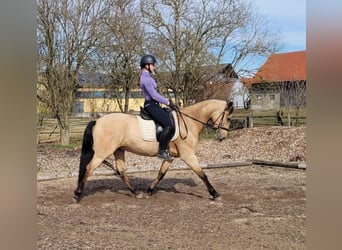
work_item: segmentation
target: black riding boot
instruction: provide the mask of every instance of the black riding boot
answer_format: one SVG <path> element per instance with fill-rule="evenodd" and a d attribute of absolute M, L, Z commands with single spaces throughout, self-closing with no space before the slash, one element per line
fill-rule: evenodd
<path fill-rule="evenodd" d="M 171 141 L 173 131 L 172 130 L 170 127 L 165 127 L 167 128 L 164 128 L 160 135 L 159 144 L 158 157 L 165 160 L 173 160 L 173 156 L 172 158 L 169 154 L 168 146 L 170 139 Z"/>

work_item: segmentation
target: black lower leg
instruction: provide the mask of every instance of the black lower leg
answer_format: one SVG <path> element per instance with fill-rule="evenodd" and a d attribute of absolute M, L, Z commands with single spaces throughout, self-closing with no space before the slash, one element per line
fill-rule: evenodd
<path fill-rule="evenodd" d="M 84 187 L 84 183 L 79 181 L 78 184 L 77 188 L 74 192 L 74 199 L 78 202 L 80 201 L 83 191 Z"/>
<path fill-rule="evenodd" d="M 205 184 L 207 188 L 209 193 L 214 200 L 216 198 L 219 197 L 219 195 L 215 189 L 213 187 L 209 181 L 205 173 L 203 171 L 203 175 L 201 177 Z"/>
<path fill-rule="evenodd" d="M 138 194 L 136 188 L 129 188 L 130 191 L 133 196 L 139 195 Z"/>
<path fill-rule="evenodd" d="M 154 189 L 159 182 L 163 179 L 166 173 L 159 173 L 158 176 L 155 181 L 153 181 L 151 185 L 148 189 L 147 191 L 151 196 L 153 193 Z"/>

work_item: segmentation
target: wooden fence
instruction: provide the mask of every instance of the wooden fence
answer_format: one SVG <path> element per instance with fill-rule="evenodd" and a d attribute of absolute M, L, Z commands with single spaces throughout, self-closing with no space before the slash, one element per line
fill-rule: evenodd
<path fill-rule="evenodd" d="M 306 117 L 290 117 L 288 120 L 288 117 L 281 117 L 276 114 L 274 115 L 242 115 L 234 116 L 232 117 L 231 126 L 232 129 L 248 128 L 266 126 L 298 126 L 305 125 L 306 123 Z"/>
<path fill-rule="evenodd" d="M 60 140 L 60 133 L 58 125 L 57 120 L 52 118 L 46 118 L 38 120 L 37 125 L 37 143 L 52 142 L 59 142 Z M 87 124 L 90 120 L 89 118 L 71 118 L 70 133 L 71 137 L 77 138 L 81 138 L 83 134 L 85 128 Z"/>
<path fill-rule="evenodd" d="M 237 129 L 254 127 L 267 126 L 288 126 L 288 121 L 287 117 L 281 117 L 282 124 L 280 121 L 276 113 L 275 115 L 239 115 L 233 116 L 231 123 L 231 129 Z M 54 142 L 59 142 L 60 138 L 60 133 L 58 125 L 56 119 L 47 118 L 37 120 L 37 143 Z M 71 118 L 70 134 L 71 138 L 82 138 L 83 133 L 86 126 L 90 119 L 89 117 L 85 118 Z M 296 126 L 306 124 L 306 117 L 290 117 L 290 126 Z"/>

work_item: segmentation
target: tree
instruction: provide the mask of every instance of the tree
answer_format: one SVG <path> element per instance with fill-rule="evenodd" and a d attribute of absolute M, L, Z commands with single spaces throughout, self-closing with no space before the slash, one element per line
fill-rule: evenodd
<path fill-rule="evenodd" d="M 117 102 L 121 111 L 126 112 L 128 111 L 129 103 L 129 98 L 131 90 L 136 87 L 137 77 L 137 63 L 140 59 L 140 55 L 142 54 L 143 34 L 143 27 L 141 27 L 139 13 L 134 4 L 135 0 L 117 0 L 110 8 L 110 14 L 103 20 L 105 33 L 101 40 L 101 45 L 98 49 L 98 57 L 99 67 L 107 76 L 110 80 L 110 92 L 112 96 Z"/>
<path fill-rule="evenodd" d="M 291 126 L 290 118 L 290 114 L 289 109 L 295 107 L 295 121 L 297 126 L 299 123 L 299 113 L 300 109 L 306 105 L 306 81 L 303 76 L 302 71 L 300 66 L 293 65 L 291 71 L 289 79 L 286 81 L 280 82 L 279 85 L 282 106 L 283 106 L 287 109 L 288 117 L 288 125 Z"/>
<path fill-rule="evenodd" d="M 233 67 L 239 66 L 243 71 L 243 64 L 255 55 L 267 55 L 277 50 L 278 35 L 270 32 L 270 27 L 263 17 L 254 13 L 250 5 L 241 0 L 141 0 L 141 10 L 147 30 L 148 43 L 145 49 L 152 52 L 160 59 L 160 71 L 171 72 L 163 77 L 169 77 L 162 80 L 165 86 L 174 92 L 177 102 L 180 98 L 186 106 L 189 102 L 207 73 L 200 69 L 204 65 L 220 64 L 223 60 L 229 60 Z"/>
<path fill-rule="evenodd" d="M 294 80 L 296 79 L 288 81 L 279 83 L 279 87 L 280 91 L 282 105 L 284 106 L 287 111 L 288 115 L 288 124 L 290 127 L 291 123 L 290 113 L 289 111 L 291 107 L 295 107 L 295 113 L 296 125 L 300 124 L 299 123 L 299 112 L 301 107 L 305 106 L 306 102 L 306 81 L 304 80 Z"/>
<path fill-rule="evenodd" d="M 57 1 L 47 0 L 37 0 L 37 20 L 38 82 L 40 90 L 37 94 L 38 100 L 48 108 L 57 120 L 60 130 L 62 145 L 69 144 L 70 133 L 69 129 L 70 123 L 69 119 L 74 109 L 78 78 L 81 72 L 96 74 L 101 73 L 111 81 L 112 94 L 119 104 L 122 111 L 128 112 L 129 95 L 137 79 L 138 60 L 145 53 L 152 53 L 157 57 L 159 66 L 159 81 L 172 91 L 178 104 L 181 100 L 185 106 L 196 96 L 208 73 L 203 70 L 203 66 L 217 64 L 227 60 L 235 67 L 246 61 L 252 55 L 262 55 L 275 51 L 277 36 L 271 34 L 263 18 L 253 13 L 252 8 L 242 0 L 83 0 L 75 1 L 61 0 Z"/>
<path fill-rule="evenodd" d="M 78 80 L 78 76 L 82 68 L 86 66 L 87 59 L 91 57 L 97 43 L 100 30 L 100 21 L 107 13 L 107 6 L 111 5 L 111 0 L 104 1 L 98 0 L 86 0 L 74 1 L 62 0 L 58 1 L 48 0 L 38 0 L 37 5 L 37 12 L 38 64 L 37 68 L 40 81 L 37 83 L 43 86 L 44 94 L 37 93 L 38 100 L 44 103 L 50 108 L 53 115 L 57 120 L 60 130 L 61 145 L 69 144 L 70 134 L 70 116 L 73 110 Z"/>

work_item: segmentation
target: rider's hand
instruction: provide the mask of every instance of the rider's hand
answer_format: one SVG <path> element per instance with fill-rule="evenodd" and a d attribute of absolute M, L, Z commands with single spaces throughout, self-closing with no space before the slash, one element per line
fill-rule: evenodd
<path fill-rule="evenodd" d="M 172 110 L 177 111 L 179 110 L 178 106 L 172 102 L 170 100 L 169 105 L 169 106 Z"/>

